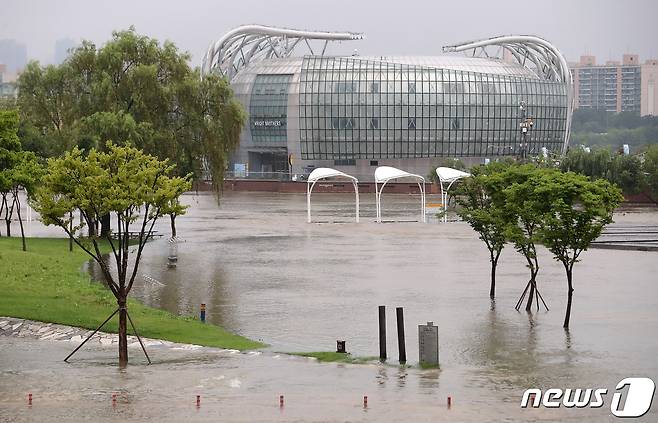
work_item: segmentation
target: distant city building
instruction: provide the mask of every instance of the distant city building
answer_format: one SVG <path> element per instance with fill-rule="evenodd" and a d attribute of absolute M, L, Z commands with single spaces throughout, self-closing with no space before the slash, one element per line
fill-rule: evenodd
<path fill-rule="evenodd" d="M 0 63 L 5 64 L 9 73 L 16 73 L 23 69 L 27 62 L 27 49 L 25 45 L 13 39 L 4 39 L 0 41 Z"/>
<path fill-rule="evenodd" d="M 581 56 L 579 63 L 572 65 L 572 71 L 574 82 L 575 108 L 602 110 L 613 112 L 628 112 L 637 113 L 642 115 L 655 114 L 658 109 L 658 95 L 656 95 L 658 87 L 658 60 L 649 60 L 641 66 L 638 55 L 632 54 L 625 54 L 621 61 L 608 61 L 602 65 L 596 65 L 596 57 L 587 55 Z"/>
<path fill-rule="evenodd" d="M 60 39 L 56 40 L 55 45 L 55 49 L 54 60 L 55 64 L 61 64 L 67 58 L 69 54 L 69 50 L 75 48 L 77 44 L 74 40 L 66 38 L 67 39 Z"/>
<path fill-rule="evenodd" d="M 658 115 L 658 59 L 651 59 L 641 65 L 641 116 L 651 115 L 654 116 Z"/>

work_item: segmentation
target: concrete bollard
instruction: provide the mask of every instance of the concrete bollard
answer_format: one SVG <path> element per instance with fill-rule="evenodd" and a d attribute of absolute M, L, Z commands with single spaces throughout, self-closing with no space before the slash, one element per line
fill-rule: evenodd
<path fill-rule="evenodd" d="M 439 367 L 439 350 L 438 327 L 433 324 L 433 322 L 427 322 L 427 325 L 418 325 L 419 355 L 419 361 L 421 365 L 432 367 Z"/>

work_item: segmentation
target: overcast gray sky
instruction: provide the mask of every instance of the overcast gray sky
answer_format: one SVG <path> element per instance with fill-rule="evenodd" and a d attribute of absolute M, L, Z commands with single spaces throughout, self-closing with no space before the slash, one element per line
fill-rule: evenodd
<path fill-rule="evenodd" d="M 543 37 L 557 45 L 571 62 L 584 53 L 595 54 L 600 64 L 609 59 L 620 59 L 624 52 L 638 53 L 642 62 L 649 58 L 658 58 L 658 0 L 600 1 L 589 0 L 529 1 L 479 1 L 457 0 L 444 1 L 338 0 L 311 1 L 281 0 L 262 1 L 242 0 L 187 0 L 114 0 L 110 1 L 74 0 L 0 0 L 0 39 L 13 38 L 26 43 L 29 57 L 45 62 L 52 62 L 55 40 L 59 38 L 88 39 L 98 44 L 108 40 L 113 29 L 124 29 L 133 24 L 139 32 L 161 40 L 168 39 L 193 54 L 193 64 L 198 66 L 208 44 L 231 28 L 247 23 L 320 30 L 347 30 L 366 33 L 365 40 L 341 44 L 336 51 L 351 52 L 355 47 L 363 55 L 431 55 L 440 53 L 442 45 L 502 34 L 531 34 Z"/>

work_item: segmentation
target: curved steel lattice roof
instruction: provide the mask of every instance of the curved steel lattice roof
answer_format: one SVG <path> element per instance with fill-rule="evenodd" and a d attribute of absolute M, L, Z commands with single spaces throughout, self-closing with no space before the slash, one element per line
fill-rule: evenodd
<path fill-rule="evenodd" d="M 487 73 L 518 76 L 565 84 L 567 88 L 567 109 L 566 128 L 563 144 L 563 153 L 567 148 L 574 105 L 573 82 L 572 76 L 565 58 L 553 44 L 539 37 L 524 35 L 509 35 L 451 45 L 443 47 L 443 52 L 468 52 L 468 57 L 445 56 L 427 57 L 358 57 L 367 61 L 374 61 Z M 253 62 L 268 59 L 278 59 L 291 57 L 298 45 L 305 45 L 309 54 L 324 56 L 329 41 L 356 40 L 364 38 L 361 33 L 308 31 L 278 28 L 258 25 L 246 25 L 231 30 L 217 41 L 211 44 L 204 57 L 201 71 L 203 76 L 216 69 L 230 81 L 244 68 Z M 312 45 L 313 40 L 322 42 L 321 49 L 316 46 L 315 51 Z M 514 63 L 506 62 L 505 52 Z"/>
<path fill-rule="evenodd" d="M 243 68 L 247 66 L 251 61 L 259 59 L 289 57 L 298 46 L 303 43 L 311 54 L 318 54 L 311 45 L 311 40 L 320 40 L 324 42 L 319 55 L 324 55 L 329 41 L 354 40 L 363 39 L 363 34 L 351 32 L 331 32 L 311 31 L 277 28 L 258 25 L 246 25 L 231 30 L 217 41 L 211 44 L 204 56 L 201 71 L 203 76 L 216 68 L 230 80 Z"/>
<path fill-rule="evenodd" d="M 539 78 L 546 81 L 564 83 L 567 87 L 567 97 L 568 105 L 566 127 L 563 149 L 565 153 L 568 143 L 572 116 L 574 107 L 573 78 L 565 58 L 559 50 L 553 44 L 539 37 L 526 35 L 509 35 L 462 43 L 443 47 L 443 52 L 470 52 L 472 57 L 492 57 L 491 48 L 496 48 L 500 49 L 494 56 L 500 56 L 502 51 L 507 51 L 518 64 L 530 70 Z"/>

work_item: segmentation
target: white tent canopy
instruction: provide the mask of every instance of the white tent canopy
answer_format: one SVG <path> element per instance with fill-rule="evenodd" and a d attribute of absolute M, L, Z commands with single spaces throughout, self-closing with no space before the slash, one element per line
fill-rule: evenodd
<path fill-rule="evenodd" d="M 317 182 L 322 179 L 339 178 L 347 179 L 351 181 L 355 190 L 356 206 L 356 222 L 359 223 L 359 203 L 358 182 L 357 178 L 332 168 L 315 168 L 310 174 L 307 181 L 307 222 L 311 224 L 311 194 L 314 187 Z"/>
<path fill-rule="evenodd" d="M 426 221 L 425 214 L 425 178 L 416 174 L 412 174 L 396 168 L 387 166 L 380 166 L 375 171 L 376 204 L 377 222 L 381 222 L 381 198 L 385 185 L 391 180 L 403 178 L 413 178 L 417 180 L 421 195 L 421 218 L 424 223 Z M 382 187 L 378 187 L 380 183 Z"/>
<path fill-rule="evenodd" d="M 439 167 L 436 169 L 436 173 L 439 178 L 441 190 L 441 200 L 443 205 L 444 211 L 447 211 L 448 201 L 448 192 L 451 186 L 457 181 L 463 178 L 472 176 L 471 174 L 466 172 L 451 168 L 447 167 Z M 443 220 L 447 222 L 447 216 L 444 212 Z"/>

